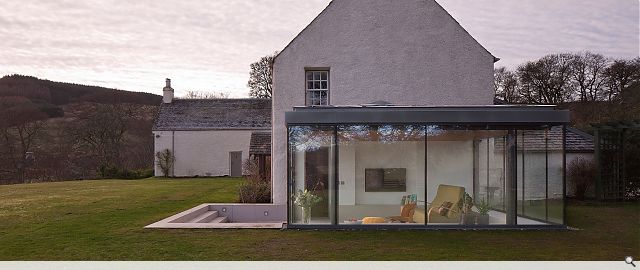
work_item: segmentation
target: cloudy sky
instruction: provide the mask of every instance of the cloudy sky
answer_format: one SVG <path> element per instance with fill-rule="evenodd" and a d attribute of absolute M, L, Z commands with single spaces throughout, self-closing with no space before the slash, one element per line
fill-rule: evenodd
<path fill-rule="evenodd" d="M 246 96 L 249 65 L 260 57 L 281 49 L 317 15 L 331 1 L 327 0 L 139 0 L 135 1 L 113 0 L 58 0 L 52 1 L 30 0 L 2 0 L 0 11 L 0 76 L 17 73 L 53 80 L 111 87 L 127 90 L 160 93 L 166 77 L 172 78 L 179 95 L 188 90 L 228 92 L 233 98 Z M 527 60 L 535 59 L 548 53 L 589 50 L 620 58 L 634 57 L 639 55 L 639 0 L 437 0 L 478 40 L 496 56 L 502 59 L 498 64 L 513 67 Z"/>

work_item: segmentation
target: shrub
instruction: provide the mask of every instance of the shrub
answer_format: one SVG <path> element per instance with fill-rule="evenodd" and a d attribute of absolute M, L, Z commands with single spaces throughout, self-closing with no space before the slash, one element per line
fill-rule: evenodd
<path fill-rule="evenodd" d="M 259 167 L 256 161 L 251 159 L 247 159 L 244 164 L 246 174 L 247 172 L 246 180 L 239 188 L 239 197 L 241 203 L 271 203 L 271 183 L 268 177 L 266 178 L 261 176 L 260 173 Z"/>
<path fill-rule="evenodd" d="M 120 168 L 116 168 L 118 167 L 110 165 L 108 166 L 102 166 L 99 171 L 101 178 L 106 179 L 128 179 L 126 180 L 143 179 L 153 177 L 154 172 L 153 169 L 145 169 L 131 170 Z"/>
<path fill-rule="evenodd" d="M 173 154 L 170 149 L 166 149 L 164 150 L 156 153 L 157 163 L 157 165 L 160 169 L 163 174 L 164 177 L 169 177 L 172 168 L 175 161 L 175 158 Z"/>
<path fill-rule="evenodd" d="M 567 175 L 571 185 L 573 186 L 575 193 L 575 198 L 579 200 L 584 200 L 587 192 L 595 182 L 596 171 L 596 167 L 593 161 L 582 158 L 578 158 L 570 163 L 568 170 Z"/>

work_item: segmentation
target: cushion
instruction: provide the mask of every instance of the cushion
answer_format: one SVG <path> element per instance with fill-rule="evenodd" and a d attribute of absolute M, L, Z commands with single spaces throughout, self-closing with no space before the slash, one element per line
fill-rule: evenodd
<path fill-rule="evenodd" d="M 453 205 L 453 203 L 451 202 L 446 201 L 442 203 L 442 205 L 437 208 L 436 212 L 440 215 L 446 217 L 448 216 Z"/>
<path fill-rule="evenodd" d="M 385 223 L 385 218 L 379 217 L 365 217 L 363 220 L 362 224 L 376 224 Z"/>

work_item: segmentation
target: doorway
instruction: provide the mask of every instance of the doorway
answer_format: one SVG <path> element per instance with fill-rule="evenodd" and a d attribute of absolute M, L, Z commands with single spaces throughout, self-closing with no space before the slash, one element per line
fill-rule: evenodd
<path fill-rule="evenodd" d="M 243 176 L 242 167 L 242 151 L 238 151 L 236 152 L 230 152 L 229 155 L 230 164 L 229 169 L 230 167 L 230 171 L 229 175 L 232 177 L 241 177 Z"/>

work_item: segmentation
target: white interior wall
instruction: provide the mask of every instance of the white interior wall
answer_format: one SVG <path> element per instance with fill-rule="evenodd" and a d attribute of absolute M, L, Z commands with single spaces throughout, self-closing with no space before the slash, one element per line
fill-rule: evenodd
<path fill-rule="evenodd" d="M 292 192 L 298 192 L 296 191 L 300 190 L 304 191 L 305 187 L 305 164 L 306 152 L 304 151 L 296 151 L 295 155 L 294 156 L 294 178 L 295 182 L 294 183 L 294 189 L 296 189 Z"/>
<path fill-rule="evenodd" d="M 360 205 L 364 204 L 387 205 L 398 205 L 402 196 L 409 194 L 418 194 L 419 200 L 424 200 L 424 142 L 397 142 L 386 144 L 371 142 L 358 142 L 339 146 L 339 176 L 340 182 L 339 205 Z M 428 196 L 426 201 L 432 201 L 440 184 L 463 186 L 468 192 L 472 192 L 473 182 L 473 145 L 471 141 L 452 141 L 450 142 L 428 142 L 428 149 Z M 407 168 L 407 192 L 365 192 L 364 175 L 366 168 Z"/>
<path fill-rule="evenodd" d="M 400 204 L 402 196 L 410 194 L 417 194 L 420 201 L 424 199 L 424 142 L 394 142 L 390 143 L 368 142 L 360 142 L 356 144 L 355 163 L 355 193 L 344 194 L 347 196 L 354 194 L 356 204 L 396 205 Z M 406 168 L 406 192 L 365 192 L 365 169 L 389 169 L 391 168 Z"/>
<path fill-rule="evenodd" d="M 427 154 L 428 158 L 427 163 L 428 192 L 427 201 L 430 202 L 435 198 L 438 186 L 442 184 L 464 187 L 469 194 L 473 193 L 473 141 L 432 141 L 427 144 L 428 149 Z"/>
<path fill-rule="evenodd" d="M 339 187 L 339 199 L 338 201 L 340 205 L 355 205 L 356 203 L 355 189 L 356 177 L 355 163 L 356 157 L 356 144 L 349 143 L 351 144 L 342 144 L 338 146 L 339 158 L 338 175 L 340 183 Z"/>

